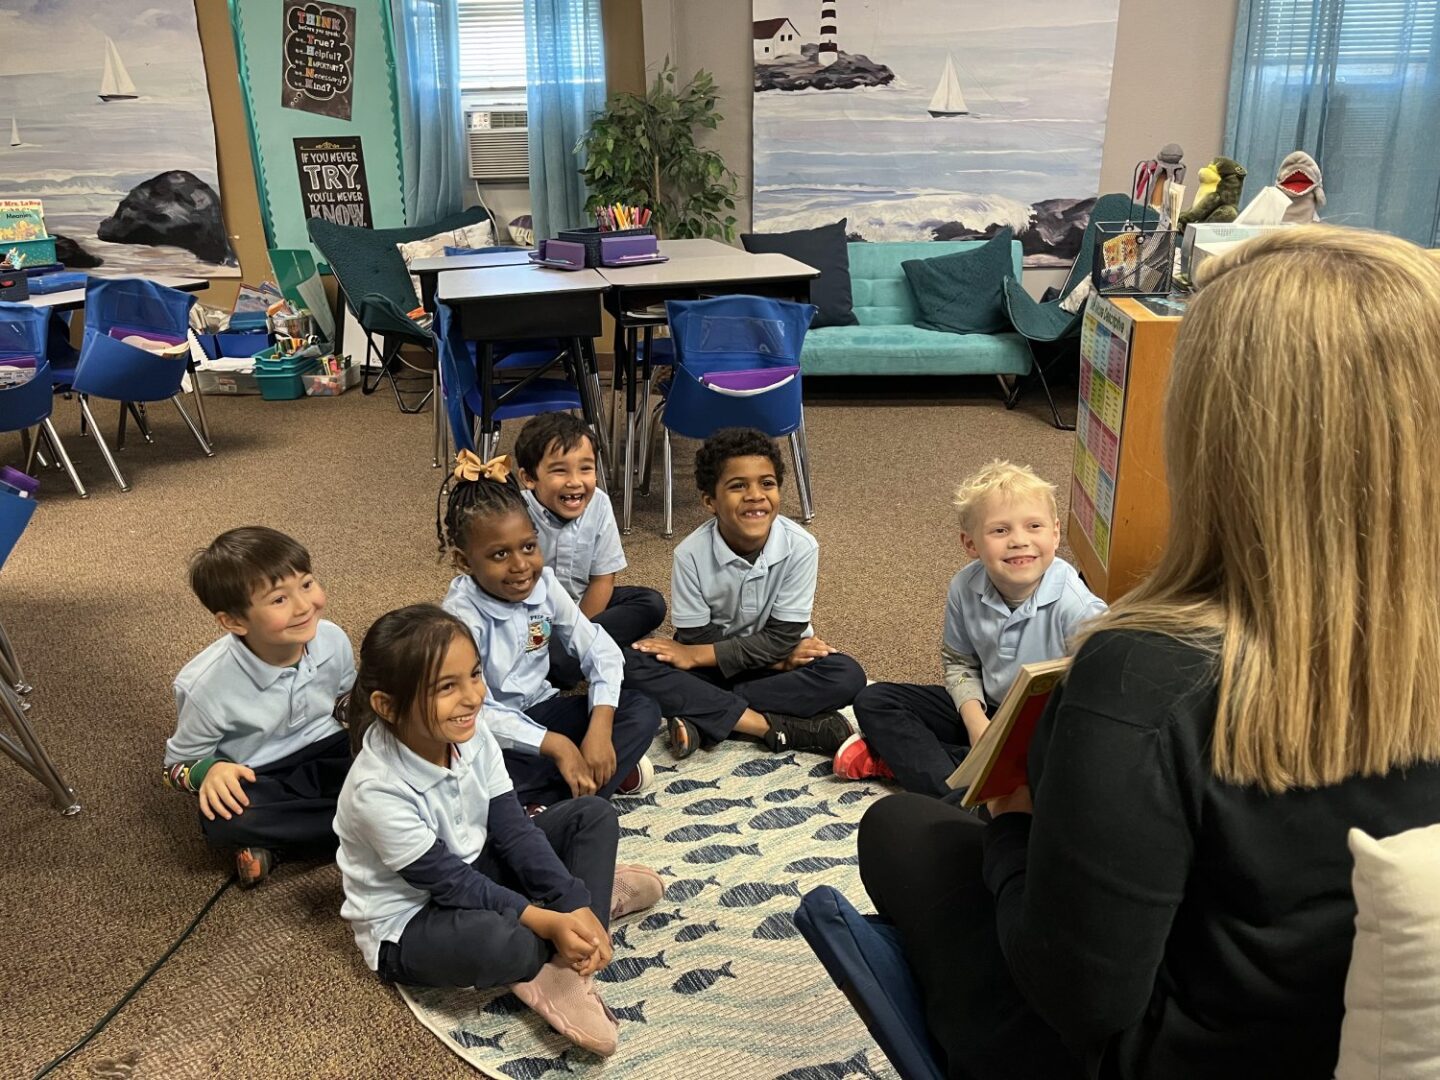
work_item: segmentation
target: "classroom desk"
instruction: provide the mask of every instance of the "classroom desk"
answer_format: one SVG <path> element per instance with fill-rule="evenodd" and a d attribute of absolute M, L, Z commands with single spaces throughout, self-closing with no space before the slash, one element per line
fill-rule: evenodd
<path fill-rule="evenodd" d="M 665 318 L 645 311 L 666 301 L 696 299 L 703 295 L 754 294 L 808 302 L 810 282 L 820 271 L 786 255 L 774 253 L 753 254 L 707 239 L 661 240 L 659 250 L 670 258 L 668 262 L 618 268 L 600 267 L 598 272 L 610 286 L 604 303 L 616 322 L 614 357 L 615 371 L 623 371 L 626 389 L 625 447 L 621 464 L 623 493 L 620 526 L 622 533 L 630 533 L 634 478 L 633 465 L 637 403 L 637 377 L 634 339 L 637 331 L 664 324 Z M 647 352 L 644 375 L 648 378 L 649 357 Z"/>
<path fill-rule="evenodd" d="M 493 386 L 494 342 L 566 338 L 576 364 L 580 395 L 586 420 L 600 436 L 602 453 L 608 453 L 599 399 L 598 377 L 587 366 L 587 343 L 601 332 L 601 295 L 610 287 L 602 276 L 593 270 L 559 271 L 532 265 L 510 265 L 476 269 L 449 270 L 439 280 L 435 295 L 456 311 L 464 337 L 477 342 L 477 369 L 483 400 L 490 403 Z"/>
<path fill-rule="evenodd" d="M 62 312 L 83 309 L 86 290 L 81 288 L 40 295 L 34 295 L 20 302 L 36 308 L 43 307 Z M 195 406 L 200 427 L 207 443 L 213 444 L 203 399 L 196 378 L 196 370 L 192 352 L 187 362 L 187 368 L 195 395 Z M 183 292 L 196 292 L 207 288 L 213 283 L 206 279 L 165 276 L 144 279 Z"/>
<path fill-rule="evenodd" d="M 453 270 L 484 269 L 506 266 L 524 266 L 529 264 L 530 250 L 490 252 L 465 255 L 439 256 L 412 260 L 408 270 L 418 278 L 420 286 L 420 297 L 423 308 L 427 311 L 434 311 L 435 284 L 440 273 Z"/>

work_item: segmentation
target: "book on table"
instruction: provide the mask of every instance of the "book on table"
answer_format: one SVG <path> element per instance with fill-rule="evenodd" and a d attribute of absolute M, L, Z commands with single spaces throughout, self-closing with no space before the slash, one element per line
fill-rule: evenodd
<path fill-rule="evenodd" d="M 967 789 L 961 805 L 968 808 L 1010 794 L 1027 782 L 1027 760 L 1029 747 L 1039 718 L 1069 665 L 1069 657 L 1023 665 L 989 725 L 961 763 L 946 781 L 952 790 Z"/>

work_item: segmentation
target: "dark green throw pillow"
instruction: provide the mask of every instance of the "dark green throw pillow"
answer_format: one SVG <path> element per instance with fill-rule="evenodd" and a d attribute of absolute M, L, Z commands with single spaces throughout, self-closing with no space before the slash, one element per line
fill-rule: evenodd
<path fill-rule="evenodd" d="M 930 258 L 904 261 L 902 265 L 916 302 L 918 313 L 914 325 L 925 329 L 956 333 L 991 333 L 1009 329 L 1011 324 L 1003 301 L 1004 279 L 1013 276 L 1012 229 L 1006 226 L 984 244 L 971 250 Z"/>

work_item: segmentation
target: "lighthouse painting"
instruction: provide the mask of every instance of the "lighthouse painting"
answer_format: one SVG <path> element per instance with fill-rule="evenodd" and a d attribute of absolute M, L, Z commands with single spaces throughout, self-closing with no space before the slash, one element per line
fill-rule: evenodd
<path fill-rule="evenodd" d="M 1060 265 L 1073 259 L 1098 190 L 1119 0 L 869 0 L 751 0 L 755 32 L 753 215 L 756 230 L 774 232 L 817 227 L 846 217 L 852 238 L 871 241 L 983 238 L 1009 225 L 1024 247 L 1027 265 Z"/>

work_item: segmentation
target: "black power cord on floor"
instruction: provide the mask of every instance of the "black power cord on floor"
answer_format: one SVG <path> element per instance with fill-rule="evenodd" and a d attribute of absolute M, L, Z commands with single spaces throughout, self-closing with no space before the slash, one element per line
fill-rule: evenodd
<path fill-rule="evenodd" d="M 135 984 L 131 986 L 113 1007 L 75 1044 L 42 1067 L 32 1080 L 40 1080 L 86 1046 L 121 1010 L 143 987 L 180 947 L 229 888 L 239 880 L 233 875 L 225 880 L 161 957 L 150 966 Z"/>

